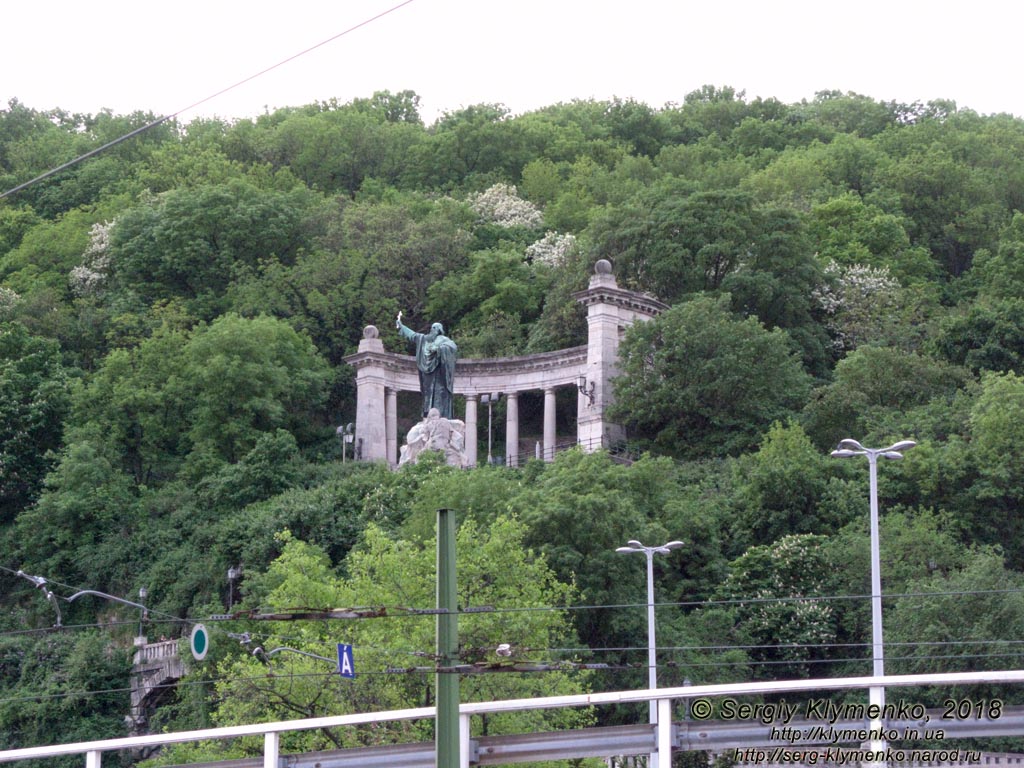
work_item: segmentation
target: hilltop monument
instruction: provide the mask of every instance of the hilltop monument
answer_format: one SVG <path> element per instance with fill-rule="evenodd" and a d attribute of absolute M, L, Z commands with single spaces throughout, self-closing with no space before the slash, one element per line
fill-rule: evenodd
<path fill-rule="evenodd" d="M 426 421 L 432 407 L 454 424 L 464 425 L 465 467 L 478 464 L 478 443 L 483 429 L 489 453 L 491 404 L 500 398 L 504 420 L 504 439 L 498 455 L 507 466 L 519 466 L 528 455 L 552 462 L 558 449 L 556 392 L 576 394 L 576 443 L 584 452 L 612 448 L 625 440 L 625 429 L 605 415 L 614 398 L 613 381 L 618 374 L 618 347 L 626 328 L 637 322 L 644 322 L 669 308 L 651 295 L 617 287 L 610 261 L 597 261 L 586 288 L 572 295 L 586 312 L 587 340 L 583 346 L 513 357 L 459 359 L 459 376 L 454 375 L 457 348 L 438 323 L 426 335 L 403 327 L 400 314 L 396 326 L 411 348 L 415 342 L 416 356 L 386 351 L 377 327 L 366 325 L 357 353 L 344 357 L 356 370 L 357 401 L 354 438 L 357 459 L 386 462 L 394 468 L 400 464 L 399 393 L 420 393 L 422 419 Z M 542 397 L 542 433 L 539 440 L 520 441 L 520 396 L 532 392 Z M 411 442 L 444 442 L 431 430 L 417 430 Z M 460 399 L 459 412 L 465 414 L 464 422 L 451 419 L 455 398 Z M 486 406 L 482 425 L 479 406 Z"/>

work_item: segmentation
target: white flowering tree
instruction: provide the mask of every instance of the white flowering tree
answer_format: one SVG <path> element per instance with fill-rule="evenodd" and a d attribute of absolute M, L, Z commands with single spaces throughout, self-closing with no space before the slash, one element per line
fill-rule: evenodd
<path fill-rule="evenodd" d="M 4 286 L 0 286 L 0 319 L 6 319 L 10 314 L 11 310 L 16 306 L 20 299 L 20 295 L 13 290 Z"/>
<path fill-rule="evenodd" d="M 770 544 L 751 547 L 729 565 L 730 574 L 719 590 L 718 598 L 735 601 L 736 625 L 751 645 L 750 656 L 754 663 L 756 676 L 763 679 L 803 678 L 811 676 L 810 662 L 829 657 L 836 639 L 834 610 L 829 603 L 818 598 L 826 594 L 826 577 L 833 570 L 823 536 L 807 534 L 785 536 Z"/>
<path fill-rule="evenodd" d="M 525 258 L 528 263 L 535 264 L 542 264 L 550 266 L 559 266 L 564 264 L 569 255 L 573 253 L 577 245 L 577 241 L 575 235 L 548 231 L 542 238 L 529 245 L 526 250 Z"/>
<path fill-rule="evenodd" d="M 541 226 L 543 219 L 542 211 L 532 203 L 520 197 L 515 186 L 501 183 L 497 183 L 482 192 L 470 196 L 468 201 L 472 209 L 483 222 L 507 228 L 518 227 L 532 228 Z"/>
<path fill-rule="evenodd" d="M 902 288 L 900 282 L 891 275 L 887 267 L 874 267 L 858 264 L 843 266 L 831 260 L 824 270 L 826 282 L 813 293 L 815 299 L 828 318 L 826 323 L 833 339 L 833 344 L 837 352 L 848 352 L 864 344 L 886 339 L 897 323 L 902 304 Z"/>
<path fill-rule="evenodd" d="M 90 242 L 82 255 L 82 263 L 71 270 L 69 281 L 73 295 L 81 297 L 95 294 L 102 288 L 107 279 L 111 262 L 109 253 L 110 235 L 115 223 L 111 222 L 95 223 L 90 230 Z"/>

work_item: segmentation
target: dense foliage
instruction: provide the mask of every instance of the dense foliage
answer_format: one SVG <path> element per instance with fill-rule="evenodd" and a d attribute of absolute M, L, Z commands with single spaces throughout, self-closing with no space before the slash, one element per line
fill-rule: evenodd
<path fill-rule="evenodd" d="M 507 610 L 464 620 L 464 660 L 494 662 L 493 647 L 509 642 L 517 660 L 550 663 L 553 672 L 470 679 L 463 694 L 476 699 L 643 686 L 647 651 L 643 563 L 613 551 L 627 541 L 685 540 L 686 547 L 656 560 L 661 684 L 869 673 L 867 464 L 827 458 L 841 437 L 879 445 L 910 437 L 920 445 L 880 470 L 886 631 L 892 670 L 912 672 L 1017 667 L 1024 592 L 1024 119 L 979 114 L 947 102 L 896 104 L 833 91 L 793 105 L 709 86 L 659 110 L 631 100 L 574 101 L 515 116 L 497 104 L 470 105 L 425 126 L 411 91 L 274 111 L 253 120 L 167 122 L 0 200 L 0 747 L 124 735 L 132 636 L 186 636 L 193 621 L 228 610 L 384 605 L 430 608 L 435 509 L 459 512 L 460 601 Z M 598 258 L 612 260 L 620 285 L 655 295 L 672 308 L 624 335 L 617 412 L 640 459 L 629 465 L 570 450 L 549 464 L 456 471 L 429 461 L 396 472 L 344 458 L 334 429 L 354 417 L 353 371 L 343 362 L 372 323 L 392 350 L 404 349 L 391 324 L 398 309 L 412 328 L 440 320 L 466 357 L 489 357 L 555 350 L 584 342 L 585 318 L 574 298 Z M 218 622 L 211 655 L 149 719 L 153 730 L 422 704 L 433 699 L 433 678 L 392 657 L 432 654 L 432 624 L 393 615 L 354 624 Z M 153 116 L 43 112 L 13 100 L 0 113 L 0 193 L 145 124 Z M 475 723 L 491 733 L 644 719 L 640 709 Z M 340 686 L 320 657 L 348 640 L 375 674 Z M 294 749 L 428 737 L 414 728 L 362 734 L 309 733 Z M 102 599 L 62 600 L 82 588 L 133 599 L 146 586 L 148 615 Z M 559 432 L 573 432 L 572 408 L 559 403 Z M 53 600 L 17 571 L 48 578 Z M 523 438 L 532 435 L 528 398 L 523 398 Z M 566 661 L 607 664 L 584 675 Z"/>

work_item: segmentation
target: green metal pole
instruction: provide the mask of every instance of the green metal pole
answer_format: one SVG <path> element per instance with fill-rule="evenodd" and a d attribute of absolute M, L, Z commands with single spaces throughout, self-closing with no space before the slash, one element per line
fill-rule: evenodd
<path fill-rule="evenodd" d="M 455 518 L 453 510 L 439 509 L 437 527 L 437 648 L 438 665 L 452 669 L 458 662 L 457 592 L 456 571 Z M 460 753 L 459 734 L 459 676 L 453 672 L 439 672 L 437 676 L 437 713 L 435 729 L 436 768 L 459 768 Z"/>

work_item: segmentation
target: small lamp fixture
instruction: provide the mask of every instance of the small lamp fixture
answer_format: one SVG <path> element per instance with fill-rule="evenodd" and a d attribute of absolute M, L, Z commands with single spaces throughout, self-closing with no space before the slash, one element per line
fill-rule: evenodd
<path fill-rule="evenodd" d="M 592 381 L 589 382 L 589 386 L 585 375 L 581 374 L 578 379 L 578 391 L 588 399 L 588 405 L 593 405 L 595 394 L 596 383 Z"/>
<path fill-rule="evenodd" d="M 341 439 L 342 459 L 342 463 L 346 463 L 347 445 L 354 443 L 354 423 L 349 423 L 344 426 L 338 426 L 336 429 L 336 435 Z"/>
<path fill-rule="evenodd" d="M 229 583 L 228 610 L 230 610 L 234 603 L 234 593 L 236 583 L 241 579 L 243 571 L 242 566 L 230 566 L 227 572 L 227 579 Z"/>
<path fill-rule="evenodd" d="M 145 646 L 148 642 L 147 638 L 144 634 L 144 625 L 148 617 L 148 611 L 145 607 L 144 603 L 148 595 L 148 590 L 144 585 L 138 589 L 138 594 L 140 601 L 140 614 L 138 631 L 133 643 L 137 647 Z"/>

